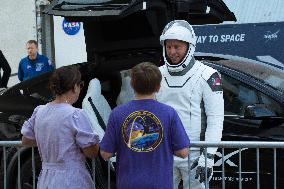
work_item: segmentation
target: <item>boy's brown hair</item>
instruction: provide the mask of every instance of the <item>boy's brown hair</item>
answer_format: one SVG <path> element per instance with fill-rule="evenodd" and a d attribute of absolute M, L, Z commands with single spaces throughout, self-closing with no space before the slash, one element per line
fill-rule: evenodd
<path fill-rule="evenodd" d="M 131 85 L 135 92 L 139 94 L 145 95 L 149 95 L 159 90 L 162 77 L 161 73 L 158 67 L 152 63 L 150 62 L 143 62 L 131 68 Z"/>

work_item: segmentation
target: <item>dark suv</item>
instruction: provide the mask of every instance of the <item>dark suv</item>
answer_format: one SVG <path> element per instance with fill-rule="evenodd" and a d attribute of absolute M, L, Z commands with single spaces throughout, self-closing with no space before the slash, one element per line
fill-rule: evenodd
<path fill-rule="evenodd" d="M 139 63 L 145 61 L 150 61 L 159 65 L 163 64 L 162 59 L 161 46 L 159 42 L 159 37 L 166 23 L 174 19 L 183 19 L 193 24 L 199 24 L 220 23 L 226 21 L 236 21 L 235 17 L 221 0 L 208 1 L 204 0 L 121 0 L 54 0 L 44 12 L 51 15 L 63 16 L 68 21 L 79 21 L 84 23 L 84 30 L 87 55 L 87 62 L 78 63 L 85 85 L 75 106 L 82 107 L 88 94 L 88 85 L 95 77 L 99 80 L 101 91 L 97 90 L 106 101 L 108 107 L 104 108 L 96 104 L 92 109 L 101 130 L 105 129 L 106 119 L 105 110 L 114 108 L 117 104 L 123 90 L 124 83 L 127 78 L 127 70 Z M 223 140 L 239 140 L 280 141 L 284 139 L 283 133 L 284 111 L 284 83 L 283 70 L 259 62 L 246 60 L 240 61 L 233 58 L 212 56 L 198 54 L 195 58 L 218 70 L 222 74 L 225 104 L 225 116 Z M 20 83 L 12 87 L 0 92 L 0 140 L 19 140 L 22 123 L 29 117 L 37 105 L 49 102 L 53 98 L 47 86 L 47 82 L 51 73 L 47 73 Z M 31 148 L 22 148 L 17 152 L 16 148 L 10 147 L 7 152 L 7 160 L 8 164 L 7 173 L 9 188 L 16 188 L 17 172 L 17 154 L 21 153 L 21 185 L 27 188 L 32 188 L 31 155 Z M 96 160 L 96 184 L 98 189 L 107 188 L 107 165 L 99 156 Z M 218 168 L 211 181 L 215 188 L 220 188 L 222 183 L 218 180 L 219 176 Z M 244 188 L 255 186 L 255 173 L 250 182 L 245 183 Z M 264 167 L 261 176 L 271 175 L 272 169 Z M 226 174 L 236 178 L 231 167 L 227 167 Z M 40 169 L 40 158 L 36 153 L 37 173 Z M 225 183 L 233 188 L 238 181 L 232 180 Z M 271 82 L 265 73 L 267 70 L 276 82 Z M 114 170 L 111 174 L 112 187 L 115 185 Z M 247 70 L 255 70 L 254 77 Z M 279 184 L 283 180 L 279 171 Z M 245 113 L 249 105 L 250 113 Z M 245 158 L 249 160 L 253 156 L 249 155 Z M 265 158 L 266 163 L 273 159 Z"/>

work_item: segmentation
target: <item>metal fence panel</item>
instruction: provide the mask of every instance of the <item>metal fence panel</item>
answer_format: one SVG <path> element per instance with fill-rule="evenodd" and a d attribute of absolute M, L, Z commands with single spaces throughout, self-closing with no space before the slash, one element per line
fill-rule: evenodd
<path fill-rule="evenodd" d="M 221 158 L 222 164 L 222 184 L 221 182 L 222 189 L 226 189 L 225 160 L 225 149 L 233 148 L 237 148 L 239 156 L 238 157 L 239 161 L 238 165 L 238 188 L 241 189 L 243 188 L 242 168 L 242 149 L 256 149 L 255 153 L 256 161 L 256 175 L 257 179 L 256 188 L 258 189 L 262 188 L 260 178 L 260 149 L 273 149 L 273 182 L 270 187 L 276 189 L 277 187 L 277 149 L 281 149 L 284 148 L 284 142 L 262 142 L 254 141 L 256 142 L 233 141 L 223 141 L 218 143 L 210 142 L 195 142 L 193 141 L 190 147 L 205 148 L 205 158 L 207 153 L 207 148 L 212 147 L 216 147 L 221 148 L 221 152 L 222 156 Z M 21 184 L 21 156 L 20 149 L 22 146 L 20 141 L 0 141 L 0 146 L 2 146 L 3 153 L 2 154 L 2 164 L 3 166 L 1 171 L 3 171 L 3 188 L 7 189 L 8 185 L 9 178 L 7 176 L 7 168 L 10 162 L 7 156 L 7 150 L 12 147 L 16 148 L 18 150 L 17 157 L 17 182 L 16 184 L 18 189 L 21 189 L 22 185 Z M 33 179 L 32 180 L 32 188 L 35 189 L 36 187 L 36 175 L 35 151 L 34 147 L 31 147 L 31 163 L 32 169 L 31 171 Z M 107 171 L 108 175 L 107 182 L 107 188 L 111 189 L 111 177 L 110 179 L 112 163 L 108 160 Z M 95 175 L 96 177 L 95 168 L 95 161 L 93 158 L 92 163 L 92 175 L 95 183 Z M 190 155 L 189 153 L 188 162 L 189 163 L 188 170 L 189 174 L 192 174 L 190 170 Z M 206 181 L 205 188 L 209 188 L 209 182 L 207 178 L 207 172 L 206 175 Z M 205 159 L 205 167 L 207 164 L 207 160 Z"/>

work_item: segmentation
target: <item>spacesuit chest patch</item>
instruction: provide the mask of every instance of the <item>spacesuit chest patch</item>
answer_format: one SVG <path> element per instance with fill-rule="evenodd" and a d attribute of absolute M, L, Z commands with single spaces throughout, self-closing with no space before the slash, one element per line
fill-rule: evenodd
<path fill-rule="evenodd" d="M 213 73 L 209 79 L 207 81 L 208 85 L 209 85 L 213 92 L 220 91 L 222 91 L 221 79 L 218 73 L 216 72 L 214 73 Z"/>

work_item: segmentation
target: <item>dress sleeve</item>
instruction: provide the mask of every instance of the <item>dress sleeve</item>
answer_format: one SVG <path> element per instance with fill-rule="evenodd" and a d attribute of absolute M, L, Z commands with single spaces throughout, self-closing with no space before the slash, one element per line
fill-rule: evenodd
<path fill-rule="evenodd" d="M 34 128 L 35 120 L 37 112 L 40 106 L 39 106 L 35 108 L 33 113 L 31 117 L 26 121 L 24 123 L 21 130 L 21 134 L 25 137 L 29 139 L 35 139 L 35 135 Z"/>
<path fill-rule="evenodd" d="M 80 146 L 78 147 L 83 148 L 91 146 L 99 143 L 99 136 L 95 133 L 94 132 L 91 127 L 91 123 L 88 118 L 84 110 L 80 109 L 77 109 L 74 113 L 72 117 L 73 125 L 76 131 L 75 137 L 76 143 Z"/>
<path fill-rule="evenodd" d="M 190 141 L 185 130 L 183 125 L 176 111 L 174 110 L 173 109 L 173 113 L 171 125 L 171 130 L 172 146 L 172 150 L 175 151 L 181 150 L 181 149 L 189 147 L 190 143 Z"/>

